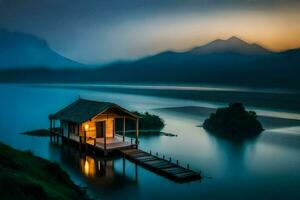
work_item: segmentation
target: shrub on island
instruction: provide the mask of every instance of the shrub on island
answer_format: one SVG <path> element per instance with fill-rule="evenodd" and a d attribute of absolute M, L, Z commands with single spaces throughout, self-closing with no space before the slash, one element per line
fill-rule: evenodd
<path fill-rule="evenodd" d="M 227 137 L 241 138 L 257 136 L 259 134 L 264 130 L 261 123 L 257 120 L 257 116 L 255 112 L 245 110 L 245 107 L 240 103 L 233 103 L 226 107 L 217 109 L 216 113 L 212 113 L 209 118 L 205 120 L 203 124 L 203 128 L 212 133 L 220 135 Z"/>
<path fill-rule="evenodd" d="M 153 129 L 156 130 L 161 130 L 165 125 L 164 120 L 158 116 L 153 114 L 151 114 L 147 112 L 143 113 L 136 112 L 134 113 L 138 115 L 142 118 L 139 119 L 139 125 L 140 129 L 145 130 Z"/>
<path fill-rule="evenodd" d="M 147 113 L 149 112 L 142 113 L 135 111 L 137 112 L 133 112 L 140 117 L 139 122 L 139 129 L 142 131 L 148 131 L 148 133 L 150 129 L 152 131 L 159 132 L 165 125 L 164 120 L 158 116 L 153 114 Z M 131 131 L 136 129 L 136 123 L 134 120 L 126 119 L 126 131 Z M 116 130 L 118 131 L 122 131 L 123 129 L 123 121 L 124 120 L 120 119 L 116 121 Z"/>

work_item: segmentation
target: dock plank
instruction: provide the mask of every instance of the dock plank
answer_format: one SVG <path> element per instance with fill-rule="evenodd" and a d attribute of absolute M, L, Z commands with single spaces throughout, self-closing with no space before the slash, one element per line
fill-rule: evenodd
<path fill-rule="evenodd" d="M 171 168 L 165 169 L 165 170 L 170 173 L 177 173 L 189 171 L 188 169 L 180 168 L 176 166 Z"/>
<path fill-rule="evenodd" d="M 126 149 L 124 150 L 120 150 L 121 153 L 130 160 L 131 160 L 144 167 L 160 175 L 170 179 L 176 182 L 180 182 L 180 183 L 198 180 L 202 178 L 201 177 L 200 173 L 192 171 L 192 170 L 182 167 L 163 159 L 157 157 L 139 149 Z"/>
<path fill-rule="evenodd" d="M 143 153 L 139 153 L 137 154 L 131 155 L 136 158 L 141 157 L 147 156 L 148 154 Z"/>
<path fill-rule="evenodd" d="M 148 157 L 140 157 L 135 159 L 141 162 L 152 161 L 157 159 L 153 157 L 148 156 L 150 157 L 146 156 Z"/>

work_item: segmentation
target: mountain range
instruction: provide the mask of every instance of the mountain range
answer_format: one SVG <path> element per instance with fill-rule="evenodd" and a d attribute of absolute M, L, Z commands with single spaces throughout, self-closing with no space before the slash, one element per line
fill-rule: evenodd
<path fill-rule="evenodd" d="M 249 44 L 246 42 L 234 36 L 226 40 L 224 40 L 218 39 L 207 44 L 202 46 L 191 49 L 191 50 L 187 52 L 199 55 L 215 53 L 234 53 L 248 55 L 265 55 L 271 53 L 270 51 L 264 48 L 257 44 Z"/>
<path fill-rule="evenodd" d="M 48 45 L 46 41 L 40 38 L 30 34 L 18 32 L 11 32 L 6 30 L 0 29 L 0 67 L 4 68 L 8 68 L 33 67 L 56 67 L 54 68 L 63 67 L 81 67 L 85 66 L 60 55 L 51 49 Z"/>
<path fill-rule="evenodd" d="M 166 83 L 209 84 L 260 87 L 295 88 L 300 89 L 300 82 L 297 78 L 300 73 L 300 49 L 295 49 L 282 52 L 273 52 L 257 44 L 250 44 L 236 37 L 232 37 L 226 40 L 216 40 L 204 45 L 182 52 L 167 51 L 151 56 L 146 57 L 135 61 L 121 62 L 106 65 L 99 67 L 88 68 L 77 63 L 69 60 L 53 52 L 48 46 L 45 41 L 39 39 L 33 40 L 29 35 L 25 34 L 30 40 L 39 41 L 40 45 L 29 45 L 31 50 L 25 54 L 29 61 L 22 64 L 28 64 L 27 68 L 6 69 L 0 71 L 0 82 L 44 82 L 48 83 L 57 82 L 72 83 L 76 82 L 97 83 L 107 82 L 112 83 Z M 23 56 L 23 49 L 27 49 L 25 41 L 19 44 L 18 40 L 20 32 L 15 40 L 12 36 L 10 39 L 12 43 L 21 48 L 10 48 L 13 56 L 14 49 L 18 49 L 17 55 Z M 40 59 L 41 64 L 37 65 L 36 59 L 34 65 L 30 65 L 30 58 L 35 56 L 30 53 L 34 53 L 38 52 L 45 56 L 46 60 Z M 53 66 L 55 64 L 57 68 L 37 68 L 37 66 Z M 52 58 L 46 54 L 56 55 Z M 0 64 L 3 58 L 0 53 Z M 5 50 L 6 48 L 0 47 L 1 51 Z M 7 38 L 5 43 L 10 43 Z M 57 67 L 58 66 L 62 66 L 70 68 Z M 66 62 L 60 62 L 61 59 Z M 18 66 L 22 65 L 20 61 Z"/>

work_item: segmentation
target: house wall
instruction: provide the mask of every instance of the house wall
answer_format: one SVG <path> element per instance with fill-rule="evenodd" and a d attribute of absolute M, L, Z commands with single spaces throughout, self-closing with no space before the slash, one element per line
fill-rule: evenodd
<path fill-rule="evenodd" d="M 113 128 L 114 130 L 113 125 L 113 119 L 111 118 L 109 119 L 107 119 L 106 122 L 106 137 L 109 137 L 107 138 L 112 137 L 113 137 Z"/>
<path fill-rule="evenodd" d="M 68 127 L 68 123 L 66 122 L 61 122 L 61 126 L 63 130 L 63 134 L 64 136 L 68 136 L 68 131 L 69 131 Z"/>
<path fill-rule="evenodd" d="M 111 138 L 114 137 L 115 127 L 115 118 L 117 118 L 130 117 L 125 113 L 119 111 L 121 110 L 111 109 L 103 113 L 94 117 L 92 120 L 82 123 L 81 130 L 81 135 L 85 134 L 84 133 L 85 127 L 86 123 L 89 127 L 88 131 L 86 133 L 87 137 L 90 137 L 95 138 L 96 136 L 96 125 L 95 123 L 99 121 L 105 121 L 106 127 L 106 136 L 107 138 Z"/>
<path fill-rule="evenodd" d="M 90 137 L 95 138 L 96 134 L 96 130 L 95 121 L 89 121 L 82 123 L 81 130 L 82 128 L 81 135 L 84 135 L 85 126 L 88 125 L 89 127 L 87 132 L 86 130 L 86 137 Z"/>
<path fill-rule="evenodd" d="M 61 126 L 63 130 L 63 135 L 67 137 L 68 135 L 68 131 L 71 135 L 72 134 L 78 135 L 80 132 L 80 128 L 79 130 L 77 129 L 81 127 L 80 126 L 79 124 L 74 123 L 66 121 L 60 121 Z"/>
<path fill-rule="evenodd" d="M 99 121 L 105 121 L 106 131 L 106 137 L 109 138 L 114 137 L 114 133 L 113 135 L 114 129 L 114 118 L 110 117 L 110 118 L 99 117 L 99 118 L 91 120 L 91 121 L 84 122 L 82 125 L 82 129 L 84 132 L 85 128 L 85 125 L 88 125 L 89 127 L 87 132 L 86 133 L 87 137 L 90 137 L 95 138 L 96 136 L 96 125 L 95 123 Z M 83 136 L 83 133 L 82 134 Z"/>

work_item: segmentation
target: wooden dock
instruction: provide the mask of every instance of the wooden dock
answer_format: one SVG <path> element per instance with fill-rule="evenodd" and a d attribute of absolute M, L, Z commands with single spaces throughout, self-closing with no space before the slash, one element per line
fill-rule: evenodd
<path fill-rule="evenodd" d="M 148 153 L 139 149 L 122 149 L 124 150 L 119 150 L 126 158 L 137 163 L 138 164 L 158 174 L 176 182 L 182 183 L 187 182 L 193 181 L 202 179 L 200 173 L 192 171 L 188 167 L 186 168 L 182 167 L 177 164 L 171 163 L 171 162 Z"/>
<path fill-rule="evenodd" d="M 123 155 L 127 159 L 134 162 L 139 165 L 151 171 L 178 183 L 184 183 L 192 181 L 201 180 L 201 174 L 197 172 L 191 170 L 188 165 L 185 167 L 179 166 L 178 161 L 176 163 L 172 163 L 171 160 L 167 160 L 151 154 L 137 148 L 138 147 L 131 142 L 123 142 L 110 141 L 113 143 L 110 145 L 108 145 L 106 150 L 107 152 L 116 151 Z M 59 137 L 63 138 L 62 139 L 62 144 L 66 142 L 66 143 L 73 142 L 79 146 L 80 151 L 89 149 L 96 153 L 96 151 L 104 152 L 103 146 L 102 146 L 100 141 L 93 140 L 92 142 L 88 140 L 84 141 L 78 137 L 73 136 L 68 138 L 63 136 L 59 134 L 54 134 L 54 142 L 59 143 Z"/>
<path fill-rule="evenodd" d="M 117 152 L 123 154 L 123 156 L 148 169 L 154 172 L 177 182 L 186 182 L 200 179 L 201 178 L 200 174 L 189 169 L 189 165 L 185 168 L 179 165 L 178 160 L 175 164 L 171 162 L 171 159 L 168 161 L 163 158 L 159 158 L 158 155 L 154 156 L 139 149 L 139 122 L 140 116 L 121 107 L 116 104 L 107 102 L 102 102 L 80 98 L 54 114 L 49 115 L 50 142 L 58 144 L 61 138 L 61 143 L 74 144 L 81 152 L 97 154 L 100 151 L 105 157 L 110 153 Z M 126 122 L 130 120 L 135 122 L 135 138 L 130 138 L 126 137 Z M 121 130 L 122 135 L 116 134 L 116 125 L 115 120 L 123 120 L 122 132 Z M 56 127 L 56 121 L 59 121 L 61 127 Z"/>

